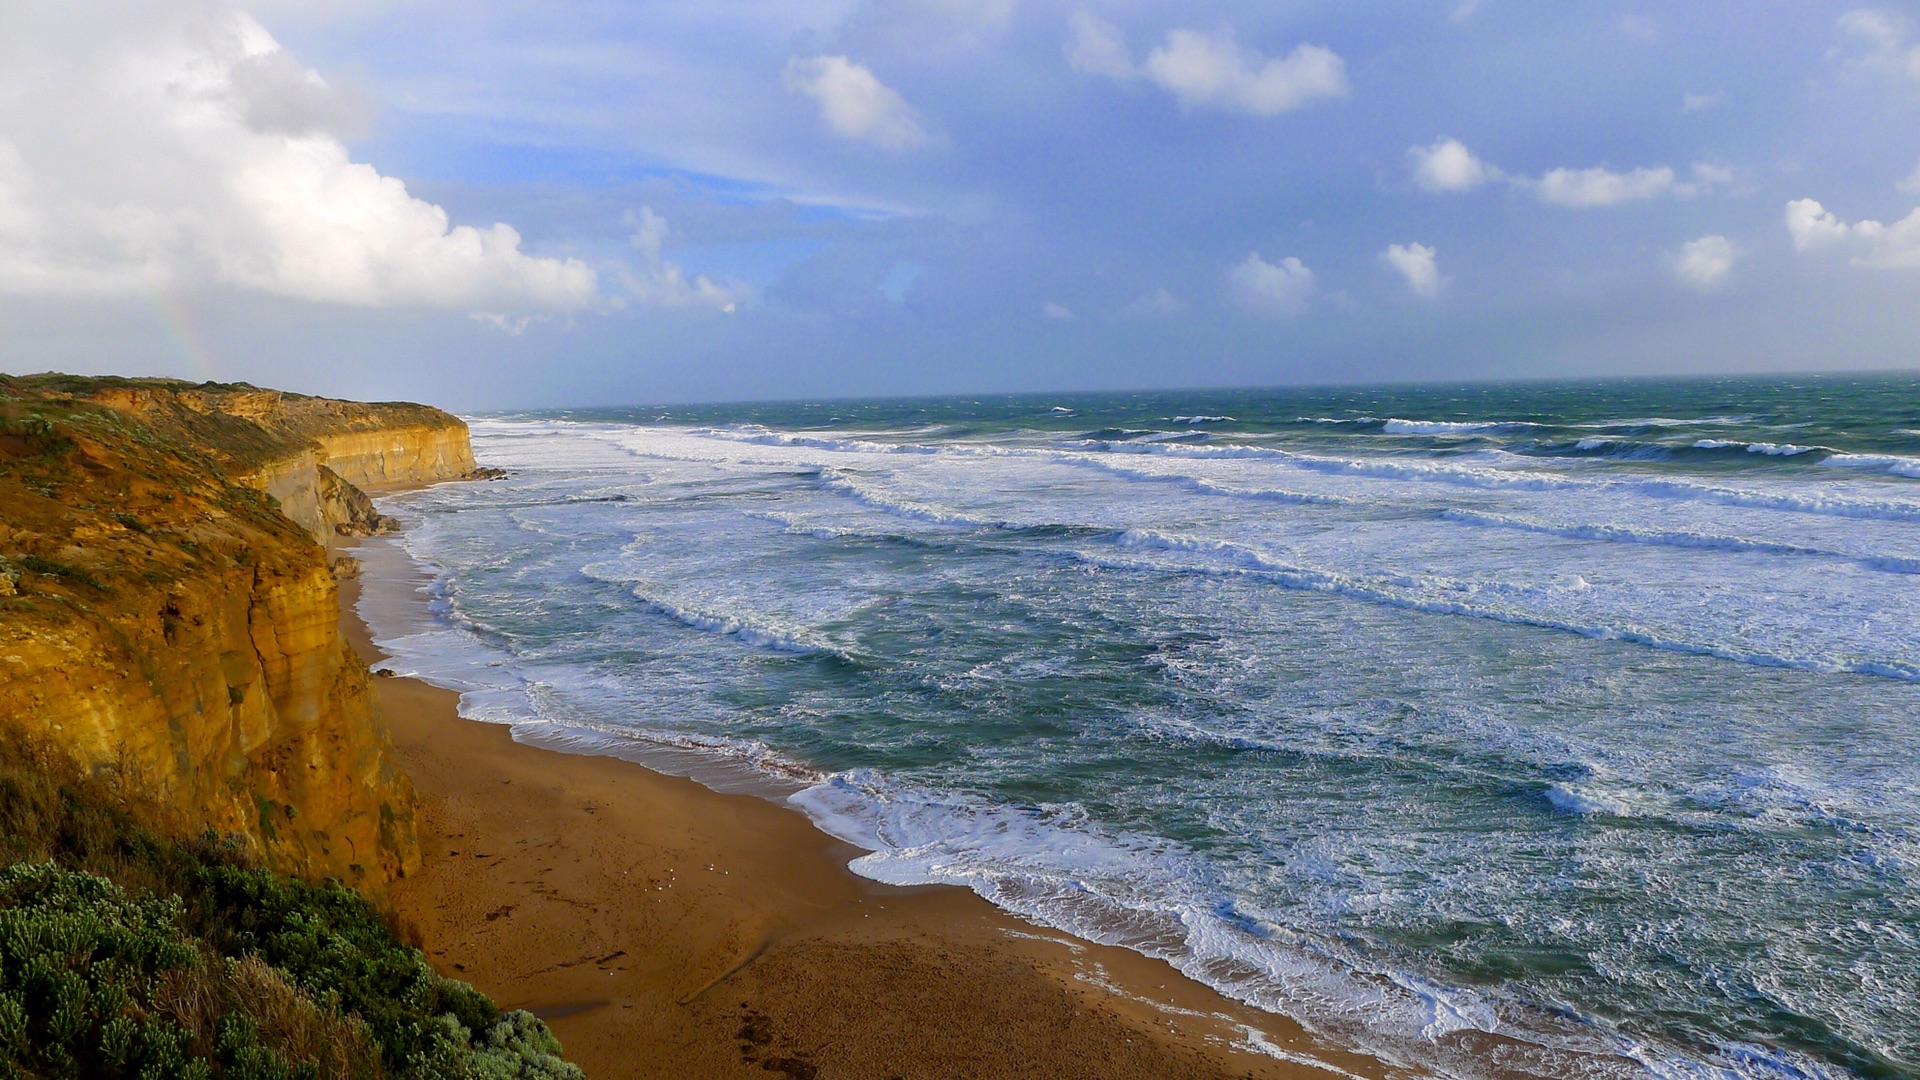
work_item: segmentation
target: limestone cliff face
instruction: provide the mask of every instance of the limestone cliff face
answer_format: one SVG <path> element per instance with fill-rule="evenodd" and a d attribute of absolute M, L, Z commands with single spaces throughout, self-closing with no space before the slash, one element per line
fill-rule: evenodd
<path fill-rule="evenodd" d="M 348 483 L 361 487 L 451 479 L 471 474 L 476 467 L 466 426 L 455 420 L 456 425 L 434 426 L 415 424 L 369 432 L 352 432 L 318 436 L 328 467 Z"/>
<path fill-rule="evenodd" d="M 216 453 L 231 476 L 273 496 L 285 514 L 323 542 L 342 526 L 349 532 L 367 532 L 378 520 L 360 488 L 455 479 L 471 474 L 476 468 L 465 423 L 444 411 L 410 403 L 362 403 L 310 397 L 248 387 L 156 386 L 150 381 L 119 380 L 125 385 L 97 386 L 88 398 L 162 428 L 185 428 Z"/>
<path fill-rule="evenodd" d="M 212 828 L 246 837 L 282 869 L 376 888 L 418 866 L 412 788 L 396 767 L 365 664 L 337 633 L 340 599 L 318 536 L 372 504 L 331 466 L 337 459 L 357 476 L 376 472 L 390 482 L 460 475 L 473 467 L 462 424 L 422 420 L 431 410 L 300 399 L 242 388 L 0 377 L 0 732 L 43 744 L 116 781 L 170 832 Z M 327 422 L 349 425 L 343 460 L 325 444 Z M 400 434 L 386 438 L 377 427 L 384 408 Z"/>

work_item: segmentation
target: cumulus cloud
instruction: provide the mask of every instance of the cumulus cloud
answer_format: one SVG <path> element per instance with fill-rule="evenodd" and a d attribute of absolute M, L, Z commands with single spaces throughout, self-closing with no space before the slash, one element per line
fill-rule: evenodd
<path fill-rule="evenodd" d="M 1229 32 L 1209 35 L 1189 30 L 1172 30 L 1165 44 L 1150 53 L 1145 65 L 1147 76 L 1190 108 L 1208 105 L 1270 117 L 1322 99 L 1344 97 L 1349 91 L 1343 58 L 1320 45 L 1299 45 L 1283 58 L 1266 58 L 1234 41 Z"/>
<path fill-rule="evenodd" d="M 1317 287 L 1315 274 L 1296 257 L 1285 257 L 1277 264 L 1267 263 L 1256 251 L 1228 271 L 1229 296 L 1240 306 L 1253 313 L 1282 318 L 1293 318 L 1303 314 Z"/>
<path fill-rule="evenodd" d="M 1471 190 L 1502 176 L 1499 170 L 1490 167 L 1473 155 L 1463 143 L 1454 138 L 1442 138 L 1430 146 L 1410 148 L 1408 152 L 1415 183 L 1424 190 L 1431 192 L 1459 192 Z"/>
<path fill-rule="evenodd" d="M 1445 285 L 1437 266 L 1436 249 L 1415 242 L 1407 245 L 1393 244 L 1381 255 L 1383 261 L 1402 276 L 1415 295 L 1425 299 L 1436 299 Z"/>
<path fill-rule="evenodd" d="M 1733 244 L 1723 235 L 1708 235 L 1686 243 L 1674 258 L 1672 268 L 1678 280 L 1686 286 L 1704 292 L 1714 291 L 1723 283 L 1732 270 L 1739 253 Z"/>
<path fill-rule="evenodd" d="M 352 160 L 339 135 L 365 121 L 365 104 L 334 90 L 318 73 L 302 67 L 253 18 L 198 0 L 132 9 L 79 0 L 63 5 L 33 5 L 11 15 L 0 48 L 0 226 L 0 292 L 19 294 L 106 294 L 219 284 L 310 301 L 368 306 L 420 306 L 499 310 L 580 308 L 597 296 L 596 273 L 580 261 L 529 256 L 511 225 L 453 225 L 444 209 L 412 196 L 402 182 Z"/>
<path fill-rule="evenodd" d="M 1324 46 L 1301 44 L 1283 57 L 1269 58 L 1238 43 L 1227 29 L 1211 34 L 1188 29 L 1171 30 L 1164 43 L 1151 51 L 1143 65 L 1136 66 L 1120 29 L 1081 10 L 1070 19 L 1070 36 L 1062 49 L 1070 67 L 1078 73 L 1126 81 L 1142 77 L 1165 90 L 1187 108 L 1210 107 L 1269 117 L 1350 93 L 1344 59 Z"/>
<path fill-rule="evenodd" d="M 1478 158 L 1458 139 L 1442 138 L 1429 146 L 1409 148 L 1408 157 L 1415 185 L 1434 194 L 1466 192 L 1497 180 L 1532 192 L 1541 202 L 1571 208 L 1594 208 L 1665 196 L 1692 197 L 1731 183 L 1734 177 L 1730 169 L 1696 162 L 1685 179 L 1669 166 L 1641 167 L 1620 173 L 1603 167 L 1551 169 L 1538 178 L 1508 174 Z"/>
<path fill-rule="evenodd" d="M 682 268 L 664 258 L 664 249 L 672 231 L 666 220 L 644 205 L 638 214 L 628 216 L 627 223 L 633 230 L 628 240 L 639 256 L 639 265 L 622 275 L 628 291 L 643 305 L 667 308 L 708 307 L 732 313 L 739 303 L 751 297 L 753 290 L 736 283 L 719 284 L 703 275 L 688 278 Z"/>
<path fill-rule="evenodd" d="M 897 91 L 882 83 L 869 68 L 837 54 L 792 59 L 783 72 L 783 82 L 789 90 L 812 98 L 818 105 L 822 120 L 833 133 L 847 139 L 867 142 L 887 150 L 907 150 L 927 144 L 931 140 L 918 114 Z"/>
<path fill-rule="evenodd" d="M 1848 224 L 1814 199 L 1800 199 L 1787 203 L 1785 223 L 1796 249 L 1804 253 L 1828 248 L 1852 251 L 1851 261 L 1856 266 L 1883 269 L 1920 268 L 1920 207 L 1891 226 L 1872 219 Z"/>

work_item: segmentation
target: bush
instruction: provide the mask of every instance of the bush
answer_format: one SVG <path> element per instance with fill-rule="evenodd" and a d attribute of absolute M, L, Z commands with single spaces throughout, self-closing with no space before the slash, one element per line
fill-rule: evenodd
<path fill-rule="evenodd" d="M 0 738 L 0 860 L 13 863 L 0 871 L 0 1077 L 191 1077 L 206 1080 L 327 1080 L 331 1078 L 471 1078 L 475 1080 L 584 1080 L 543 1023 L 525 1012 L 504 1013 L 472 986 L 438 976 L 417 950 L 403 945 L 368 900 L 336 882 L 308 883 L 253 865 L 237 841 L 210 834 L 182 844 L 142 830 L 99 779 L 55 780 L 49 763 L 33 760 L 10 738 Z"/>

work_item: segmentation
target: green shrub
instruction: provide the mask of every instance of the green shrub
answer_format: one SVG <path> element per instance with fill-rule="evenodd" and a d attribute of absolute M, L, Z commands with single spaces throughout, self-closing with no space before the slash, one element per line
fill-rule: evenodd
<path fill-rule="evenodd" d="M 101 779 L 56 780 L 54 768 L 0 736 L 0 861 L 13 863 L 0 871 L 0 1077 L 191 1077 L 206 1080 L 331 1080 L 335 1078 L 470 1078 L 474 1080 L 583 1080 L 543 1022 L 524 1012 L 503 1013 L 474 987 L 435 974 L 419 951 L 402 944 L 368 900 L 337 882 L 307 883 L 253 865 L 237 840 L 209 833 L 184 844 L 142 830 Z"/>
<path fill-rule="evenodd" d="M 25 570 L 41 575 L 57 577 L 91 587 L 97 590 L 106 591 L 108 586 L 86 570 L 36 555 L 25 555 L 21 564 Z"/>

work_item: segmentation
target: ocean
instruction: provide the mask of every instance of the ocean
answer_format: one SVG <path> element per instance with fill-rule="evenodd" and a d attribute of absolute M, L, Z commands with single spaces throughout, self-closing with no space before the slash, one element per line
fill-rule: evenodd
<path fill-rule="evenodd" d="M 1406 1071 L 1452 1076 L 1920 1077 L 1920 378 L 1804 378 L 967 397 L 509 413 L 470 418 L 478 458 L 511 479 L 439 486 L 383 500 L 433 602 L 431 624 L 365 609 L 397 669 L 462 691 L 464 713 L 577 749 L 651 753 L 668 767 L 782 798 L 869 853 L 853 869 L 881 882 L 959 884 L 1034 922 L 1161 957 L 1190 976 Z"/>

